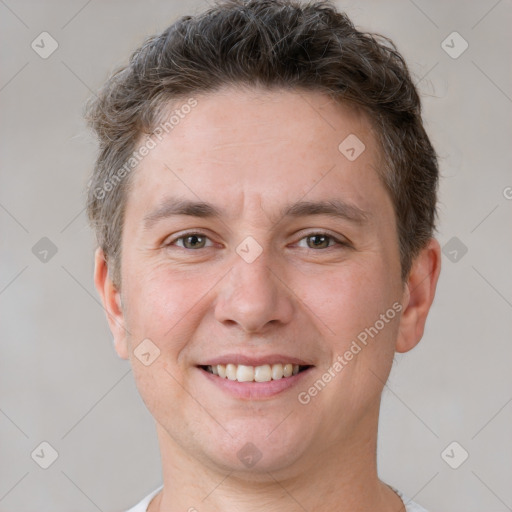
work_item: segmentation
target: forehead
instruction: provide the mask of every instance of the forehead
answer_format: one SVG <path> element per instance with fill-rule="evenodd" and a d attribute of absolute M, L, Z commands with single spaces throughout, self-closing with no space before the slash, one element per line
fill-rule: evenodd
<path fill-rule="evenodd" d="M 314 195 L 336 190 L 345 198 L 358 202 L 361 209 L 373 202 L 375 193 L 383 193 L 376 170 L 380 156 L 371 124 L 366 116 L 354 107 L 336 102 L 327 95 L 317 91 L 300 91 L 225 88 L 216 92 L 194 96 L 195 104 L 194 108 L 182 108 L 191 101 L 184 100 L 173 103 L 161 118 L 165 121 L 173 118 L 172 128 L 153 140 L 157 143 L 140 163 L 133 178 L 132 189 L 138 191 L 127 201 L 148 206 L 159 202 L 170 193 L 197 200 L 216 200 L 226 207 L 259 201 L 261 208 L 275 203 L 288 204 L 307 194 L 310 200 Z"/>
<path fill-rule="evenodd" d="M 235 157 L 241 144 L 262 151 L 279 150 L 286 141 L 289 147 L 296 150 L 305 143 L 304 150 L 313 150 L 312 156 L 326 145 L 337 150 L 337 140 L 351 130 L 373 146 L 372 126 L 364 112 L 354 105 L 336 102 L 325 93 L 318 91 L 224 87 L 218 91 L 193 97 L 197 105 L 182 115 L 190 100 L 182 99 L 169 105 L 161 114 L 161 119 L 173 117 L 176 124 L 172 129 L 172 137 L 184 149 L 191 149 L 195 152 L 203 146 L 210 152 L 230 153 Z"/>

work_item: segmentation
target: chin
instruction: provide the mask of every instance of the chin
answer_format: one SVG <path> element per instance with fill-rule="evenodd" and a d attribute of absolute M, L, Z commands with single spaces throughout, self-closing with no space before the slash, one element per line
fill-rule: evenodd
<path fill-rule="evenodd" d="M 232 472 L 242 479 L 257 481 L 268 481 L 268 472 L 283 472 L 300 463 L 301 459 L 306 460 L 309 443 L 313 441 L 311 434 L 312 430 L 305 423 L 299 424 L 294 424 L 294 413 L 287 418 L 285 414 L 277 418 L 252 418 L 251 421 L 242 420 L 226 424 L 231 437 L 225 432 L 221 439 L 206 439 L 203 448 L 204 454 L 211 462 L 224 471 Z"/>

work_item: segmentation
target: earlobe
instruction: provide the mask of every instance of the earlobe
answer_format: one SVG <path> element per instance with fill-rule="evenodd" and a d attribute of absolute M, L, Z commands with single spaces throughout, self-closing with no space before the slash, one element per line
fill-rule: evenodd
<path fill-rule="evenodd" d="M 113 336 L 115 349 L 120 358 L 124 359 L 128 359 L 128 346 L 127 331 L 125 327 L 125 323 L 120 292 L 115 287 L 109 273 L 106 259 L 102 248 L 98 247 L 95 252 L 95 265 L 94 278 L 95 286 L 101 298 L 109 326 Z"/>
<path fill-rule="evenodd" d="M 414 261 L 405 286 L 402 303 L 404 308 L 401 316 L 397 341 L 395 350 L 400 353 L 406 352 L 414 348 L 422 338 L 428 313 L 433 302 L 441 266 L 441 250 L 438 241 L 432 238 L 424 249 L 423 248 Z"/>

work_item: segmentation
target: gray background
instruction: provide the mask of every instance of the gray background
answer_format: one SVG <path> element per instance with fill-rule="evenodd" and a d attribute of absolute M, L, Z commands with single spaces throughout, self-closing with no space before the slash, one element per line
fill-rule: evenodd
<path fill-rule="evenodd" d="M 97 149 L 81 118 L 84 102 L 146 37 L 165 28 L 180 15 L 198 12 L 208 5 L 203 1 L 56 1 L 0 0 L 0 110 L 1 177 L 0 198 L 1 260 L 0 271 L 1 340 L 0 377 L 0 511 L 115 511 L 129 508 L 161 483 L 160 457 L 153 420 L 137 392 L 128 361 L 119 360 L 93 282 L 93 238 L 86 221 L 83 192 Z M 511 142 L 512 78 L 510 57 L 512 10 L 511 1 L 338 1 L 361 29 L 378 31 L 392 38 L 407 59 L 423 93 L 426 126 L 441 157 L 440 223 L 438 237 L 442 247 L 457 236 L 445 250 L 440 283 L 422 342 L 412 352 L 398 355 L 383 396 L 378 457 L 380 477 L 434 512 L 512 511 L 512 371 L 511 321 L 512 289 L 510 220 L 512 208 Z M 49 32 L 60 46 L 51 56 L 43 60 L 30 46 L 43 30 Z M 453 440 L 469 453 L 469 459 L 453 470 L 440 455 Z M 47 469 L 42 469 L 30 455 L 45 440 L 58 452 L 58 459 Z M 455 30 L 469 43 L 469 48 L 455 60 L 440 45 Z M 45 236 L 58 248 L 42 262 L 31 249 Z M 456 446 L 449 462 L 460 460 L 462 449 Z M 461 39 L 446 42 L 458 51 Z"/>

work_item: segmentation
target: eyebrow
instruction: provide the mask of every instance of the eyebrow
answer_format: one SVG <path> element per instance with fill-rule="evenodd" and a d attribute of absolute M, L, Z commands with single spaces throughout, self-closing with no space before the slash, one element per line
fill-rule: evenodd
<path fill-rule="evenodd" d="M 286 206 L 281 210 L 279 218 L 288 217 L 296 218 L 317 215 L 324 215 L 336 218 L 340 218 L 358 224 L 362 224 L 368 221 L 369 217 L 368 213 L 357 206 L 338 199 L 332 199 L 321 201 L 299 201 Z M 195 201 L 174 197 L 168 197 L 153 211 L 144 216 L 143 221 L 144 230 L 150 230 L 158 221 L 176 216 L 189 216 L 201 218 L 221 218 L 226 215 L 225 212 L 213 204 L 201 201 Z"/>

